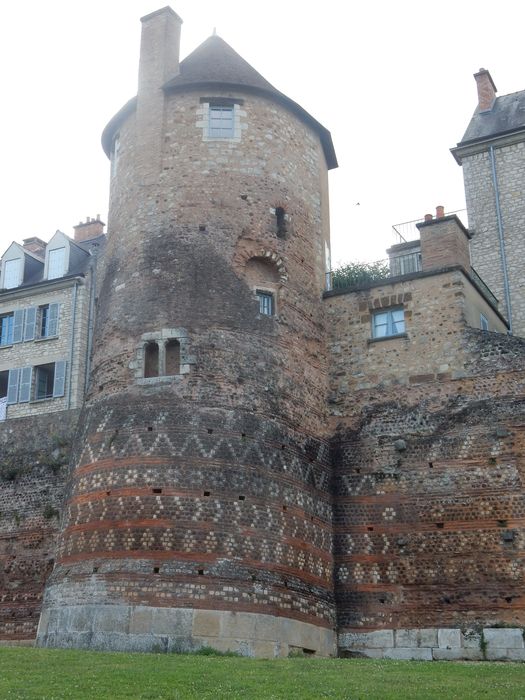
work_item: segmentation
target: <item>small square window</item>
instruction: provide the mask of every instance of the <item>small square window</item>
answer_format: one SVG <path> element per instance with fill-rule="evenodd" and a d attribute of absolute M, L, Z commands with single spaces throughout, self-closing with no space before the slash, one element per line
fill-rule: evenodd
<path fill-rule="evenodd" d="M 272 293 L 258 290 L 255 292 L 259 302 L 259 314 L 264 315 L 272 316 L 274 313 L 274 298 Z"/>
<path fill-rule="evenodd" d="M 393 336 L 405 333 L 404 311 L 401 307 L 396 309 L 391 309 L 378 311 L 373 314 L 372 323 L 373 338 L 379 338 Z"/>
<path fill-rule="evenodd" d="M 481 313 L 480 314 L 480 328 L 485 331 L 489 331 L 489 323 L 487 318 Z"/>
<path fill-rule="evenodd" d="M 234 107 L 226 105 L 210 105 L 209 112 L 209 127 L 208 134 L 210 138 L 224 138 L 226 139 L 234 137 Z"/>

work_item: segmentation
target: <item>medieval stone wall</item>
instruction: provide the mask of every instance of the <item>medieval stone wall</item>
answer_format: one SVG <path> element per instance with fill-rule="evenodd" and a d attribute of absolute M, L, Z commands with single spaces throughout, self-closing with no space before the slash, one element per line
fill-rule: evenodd
<path fill-rule="evenodd" d="M 413 285 L 399 283 L 396 300 L 410 311 L 406 337 L 366 344 L 371 325 L 362 292 L 326 298 L 331 319 L 334 356 L 331 399 L 335 437 L 333 448 L 335 493 L 334 538 L 336 595 L 341 648 L 365 648 L 370 644 L 362 637 L 352 637 L 358 630 L 421 630 L 436 635 L 436 642 L 411 641 L 398 644 L 397 658 L 433 658 L 428 649 L 438 646 L 436 629 L 503 624 L 521 626 L 525 621 L 522 587 L 525 574 L 523 552 L 525 501 L 523 490 L 525 402 L 524 341 L 504 335 L 465 328 L 452 281 L 440 276 L 428 279 L 429 288 L 418 297 Z M 387 638 L 370 643 L 371 647 L 395 647 Z M 404 650 L 425 645 L 426 652 Z M 441 289 L 433 294 L 431 286 L 440 283 Z"/>
<path fill-rule="evenodd" d="M 162 151 L 157 173 L 137 134 L 134 114 L 120 127 L 118 160 L 112 183 L 109 235 L 101 274 L 90 398 L 81 421 L 84 428 L 75 460 L 56 567 L 48 586 L 41 639 L 46 644 L 107 647 L 109 630 L 103 629 L 107 605 L 125 612 L 112 648 L 188 648 L 200 638 L 190 623 L 182 632 L 171 626 L 172 609 L 235 612 L 287 619 L 295 626 L 295 645 L 324 654 L 333 653 L 334 612 L 329 439 L 326 399 L 328 385 L 323 307 L 326 165 L 319 138 L 299 118 L 263 97 L 228 92 L 227 96 L 240 102 L 241 139 L 203 139 L 202 106 L 208 91 L 167 96 L 163 121 L 158 126 Z M 170 335 L 181 339 L 181 373 L 140 380 L 147 335 L 161 339 Z M 274 294 L 275 314 L 260 314 L 256 289 L 269 289 Z M 154 611 L 151 624 L 138 630 L 132 615 L 138 605 Z M 266 638 L 257 631 L 247 640 L 240 629 L 237 636 L 255 652 Z M 286 228 L 278 231 L 275 208 L 284 208 Z M 318 630 L 314 643 L 305 624 Z M 159 615 L 165 632 L 159 641 Z"/>
<path fill-rule="evenodd" d="M 78 412 L 70 411 L 23 419 L 12 419 L 0 425 L 0 641 L 33 640 L 36 634 L 45 582 L 53 567 L 57 534 L 67 474 L 67 466 Z"/>

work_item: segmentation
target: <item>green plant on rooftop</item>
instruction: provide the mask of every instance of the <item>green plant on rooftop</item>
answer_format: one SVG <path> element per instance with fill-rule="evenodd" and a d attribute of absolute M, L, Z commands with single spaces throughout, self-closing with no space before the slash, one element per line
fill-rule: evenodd
<path fill-rule="evenodd" d="M 369 263 L 361 262 L 354 262 L 348 263 L 337 268 L 332 272 L 332 289 L 338 289 L 363 285 L 390 277 L 390 270 L 388 264 L 384 261 L 378 261 Z"/>

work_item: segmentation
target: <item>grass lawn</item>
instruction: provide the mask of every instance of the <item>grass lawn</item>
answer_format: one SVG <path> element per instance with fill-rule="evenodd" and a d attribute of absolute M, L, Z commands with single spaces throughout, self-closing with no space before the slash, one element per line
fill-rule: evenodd
<path fill-rule="evenodd" d="M 307 699 L 338 698 L 350 700 L 397 699 L 486 699 L 525 700 L 525 664 L 499 663 L 406 662 L 362 659 L 326 659 L 295 658 L 270 661 L 231 657 L 110 653 L 24 648 L 0 648 L 0 699 L 76 700 L 131 699 L 137 700 L 220 699 Z"/>

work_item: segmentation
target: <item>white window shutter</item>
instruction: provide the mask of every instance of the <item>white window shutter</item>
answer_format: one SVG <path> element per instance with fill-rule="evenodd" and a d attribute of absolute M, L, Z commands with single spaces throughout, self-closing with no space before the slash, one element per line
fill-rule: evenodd
<path fill-rule="evenodd" d="M 65 276 L 65 247 L 50 250 L 48 254 L 48 258 L 47 279 L 54 279 Z"/>
<path fill-rule="evenodd" d="M 55 370 L 53 392 L 53 397 L 59 397 L 64 396 L 65 389 L 66 361 L 59 361 L 55 363 Z"/>
<path fill-rule="evenodd" d="M 19 259 L 7 260 L 4 265 L 4 278 L 2 286 L 4 288 L 9 289 L 17 287 L 20 285 L 20 269 L 22 261 L 19 257 Z"/>
<path fill-rule="evenodd" d="M 47 336 L 51 337 L 58 335 L 58 327 L 59 307 L 59 303 L 54 303 L 49 305 L 48 315 L 47 332 Z"/>
<path fill-rule="evenodd" d="M 32 371 L 32 367 L 30 366 L 28 367 L 23 367 L 20 371 L 19 402 L 29 402 L 31 397 L 31 389 Z"/>
<path fill-rule="evenodd" d="M 19 381 L 20 369 L 16 368 L 17 369 L 10 369 L 8 376 L 8 383 L 7 404 L 13 404 L 17 403 L 18 397 L 18 391 Z"/>
<path fill-rule="evenodd" d="M 19 309 L 14 312 L 13 337 L 13 343 L 17 343 L 22 341 L 24 324 L 24 309 Z"/>
<path fill-rule="evenodd" d="M 25 317 L 24 332 L 24 341 L 29 341 L 35 338 L 36 321 L 37 307 L 31 307 L 26 309 Z"/>

